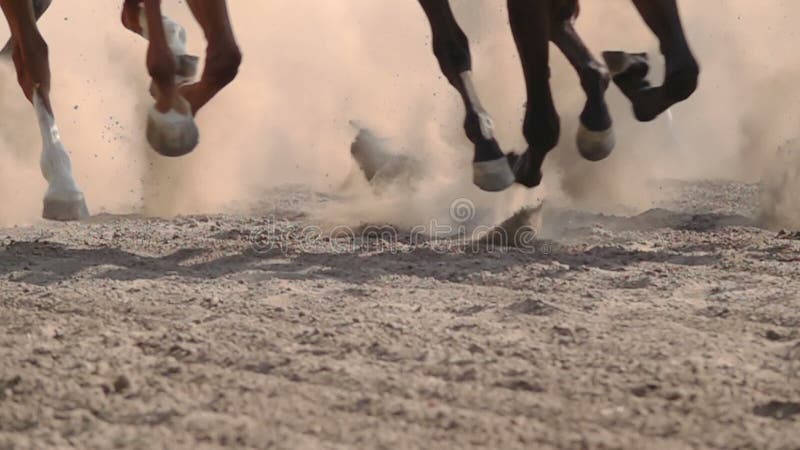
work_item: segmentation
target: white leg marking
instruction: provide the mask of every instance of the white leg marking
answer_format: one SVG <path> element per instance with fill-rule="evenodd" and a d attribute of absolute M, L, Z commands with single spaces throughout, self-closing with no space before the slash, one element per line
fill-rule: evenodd
<path fill-rule="evenodd" d="M 169 46 L 174 55 L 178 56 L 187 54 L 186 47 L 187 39 L 185 29 L 179 24 L 166 16 L 162 16 L 163 25 L 167 40 Z M 142 29 L 142 35 L 145 39 L 149 39 L 148 25 L 144 8 L 140 8 L 139 22 Z"/>
<path fill-rule="evenodd" d="M 483 137 L 488 140 L 493 139 L 495 126 L 493 120 L 486 110 L 482 106 L 473 82 L 471 71 L 464 71 L 460 76 L 464 84 L 467 95 L 470 102 L 473 105 L 474 111 L 479 117 L 479 123 Z"/>
<path fill-rule="evenodd" d="M 188 82 L 192 80 L 196 74 L 197 70 L 198 58 L 192 55 L 189 55 L 186 48 L 187 36 L 185 29 L 178 23 L 166 16 L 162 16 L 162 21 L 168 45 L 178 64 L 178 74 L 176 74 L 176 84 L 180 85 Z M 142 36 L 149 41 L 149 34 L 146 16 L 145 9 L 140 7 L 139 23 L 142 29 Z"/>
<path fill-rule="evenodd" d="M 73 178 L 71 162 L 62 142 L 54 118 L 44 105 L 39 93 L 35 91 L 33 97 L 33 104 L 37 115 L 43 143 L 43 149 L 40 160 L 40 166 L 43 176 L 48 182 L 48 187 L 45 197 L 45 218 L 60 220 L 75 220 L 83 218 L 88 214 L 85 204 L 84 195 Z"/>

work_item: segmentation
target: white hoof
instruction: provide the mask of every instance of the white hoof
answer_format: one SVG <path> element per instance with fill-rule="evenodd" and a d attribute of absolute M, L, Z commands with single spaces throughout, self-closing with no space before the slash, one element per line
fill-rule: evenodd
<path fill-rule="evenodd" d="M 148 141 L 154 150 L 165 157 L 178 157 L 190 153 L 199 144 L 199 131 L 191 114 L 181 114 L 173 110 L 162 113 L 151 107 L 148 113 L 146 134 Z"/>
<path fill-rule="evenodd" d="M 506 157 L 495 160 L 480 162 L 473 162 L 473 183 L 481 189 L 488 192 L 499 192 L 504 190 L 513 185 L 516 179 L 513 173 Z"/>
<path fill-rule="evenodd" d="M 47 220 L 62 221 L 74 221 L 83 220 L 90 217 L 83 193 L 79 191 L 72 191 L 70 192 L 48 192 L 44 199 L 44 204 L 42 217 Z"/>
<path fill-rule="evenodd" d="M 595 162 L 600 161 L 608 157 L 612 152 L 615 146 L 615 137 L 613 127 L 603 131 L 593 131 L 589 130 L 582 124 L 580 124 L 577 135 L 577 144 L 580 154 L 587 160 Z"/>

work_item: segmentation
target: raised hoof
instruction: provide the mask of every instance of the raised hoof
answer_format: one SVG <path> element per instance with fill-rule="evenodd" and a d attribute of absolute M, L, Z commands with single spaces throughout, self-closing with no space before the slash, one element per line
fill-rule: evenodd
<path fill-rule="evenodd" d="M 615 135 L 612 127 L 602 131 L 593 131 L 588 129 L 581 123 L 577 133 L 577 146 L 582 157 L 589 161 L 597 162 L 606 159 L 612 152 L 615 146 Z"/>
<path fill-rule="evenodd" d="M 532 164 L 530 160 L 530 151 L 526 151 L 522 156 L 512 153 L 508 155 L 508 163 L 515 177 L 516 182 L 528 188 L 534 188 L 540 185 L 543 177 L 541 170 L 541 163 L 536 167 L 532 167 Z"/>
<path fill-rule="evenodd" d="M 151 147 L 158 153 L 166 157 L 178 157 L 186 155 L 195 149 L 199 142 L 199 131 L 193 118 L 190 114 L 181 114 L 173 110 L 163 114 L 151 106 L 148 115 L 146 134 Z"/>
<path fill-rule="evenodd" d="M 640 78 L 645 78 L 649 71 L 649 56 L 645 53 L 629 53 L 621 51 L 603 51 L 602 56 L 609 70 L 612 77 L 624 74 L 634 76 Z"/>
<path fill-rule="evenodd" d="M 74 192 L 67 196 L 72 198 L 64 198 L 65 196 L 61 195 L 57 198 L 45 198 L 42 217 L 47 220 L 60 221 L 76 221 L 83 220 L 89 217 L 89 213 L 84 196 L 81 192 Z"/>
<path fill-rule="evenodd" d="M 482 190 L 489 192 L 501 192 L 513 185 L 516 180 L 506 157 L 490 161 L 477 162 L 473 162 L 473 183 Z"/>

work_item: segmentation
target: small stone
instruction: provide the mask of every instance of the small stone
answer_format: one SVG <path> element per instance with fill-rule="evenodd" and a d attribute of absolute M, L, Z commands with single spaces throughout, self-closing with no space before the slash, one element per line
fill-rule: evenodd
<path fill-rule="evenodd" d="M 117 393 L 120 393 L 130 388 L 131 384 L 129 379 L 124 375 L 119 375 L 115 380 L 113 384 L 114 391 Z"/>

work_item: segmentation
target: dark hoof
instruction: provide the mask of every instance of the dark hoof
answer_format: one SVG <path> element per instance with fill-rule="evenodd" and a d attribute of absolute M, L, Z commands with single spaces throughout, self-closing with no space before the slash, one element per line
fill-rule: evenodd
<path fill-rule="evenodd" d="M 580 124 L 577 134 L 577 146 L 582 157 L 588 161 L 597 162 L 606 159 L 612 152 L 615 146 L 615 137 L 613 127 L 603 131 L 593 131 Z"/>
<path fill-rule="evenodd" d="M 509 165 L 514 173 L 516 182 L 528 188 L 534 188 L 540 185 L 543 177 L 541 170 L 542 160 L 537 162 L 532 160 L 530 149 L 520 156 L 514 153 L 509 154 L 507 157 Z"/>
<path fill-rule="evenodd" d="M 612 76 L 615 77 L 622 75 L 638 78 L 645 78 L 649 72 L 649 59 L 647 53 L 628 53 L 621 51 L 606 51 L 601 54 Z"/>
<path fill-rule="evenodd" d="M 81 192 L 73 192 L 68 195 L 62 194 L 58 196 L 46 196 L 43 203 L 43 210 L 42 217 L 47 220 L 60 221 L 76 221 L 83 220 L 89 217 L 89 213 L 84 196 Z"/>
<path fill-rule="evenodd" d="M 490 161 L 473 162 L 473 183 L 482 190 L 489 192 L 501 192 L 513 185 L 516 178 L 505 156 L 501 158 Z"/>
<path fill-rule="evenodd" d="M 178 157 L 186 155 L 195 149 L 199 142 L 199 131 L 193 118 L 190 114 L 181 114 L 173 110 L 163 114 L 152 107 L 148 114 L 146 133 L 148 141 L 155 151 L 165 157 Z"/>

